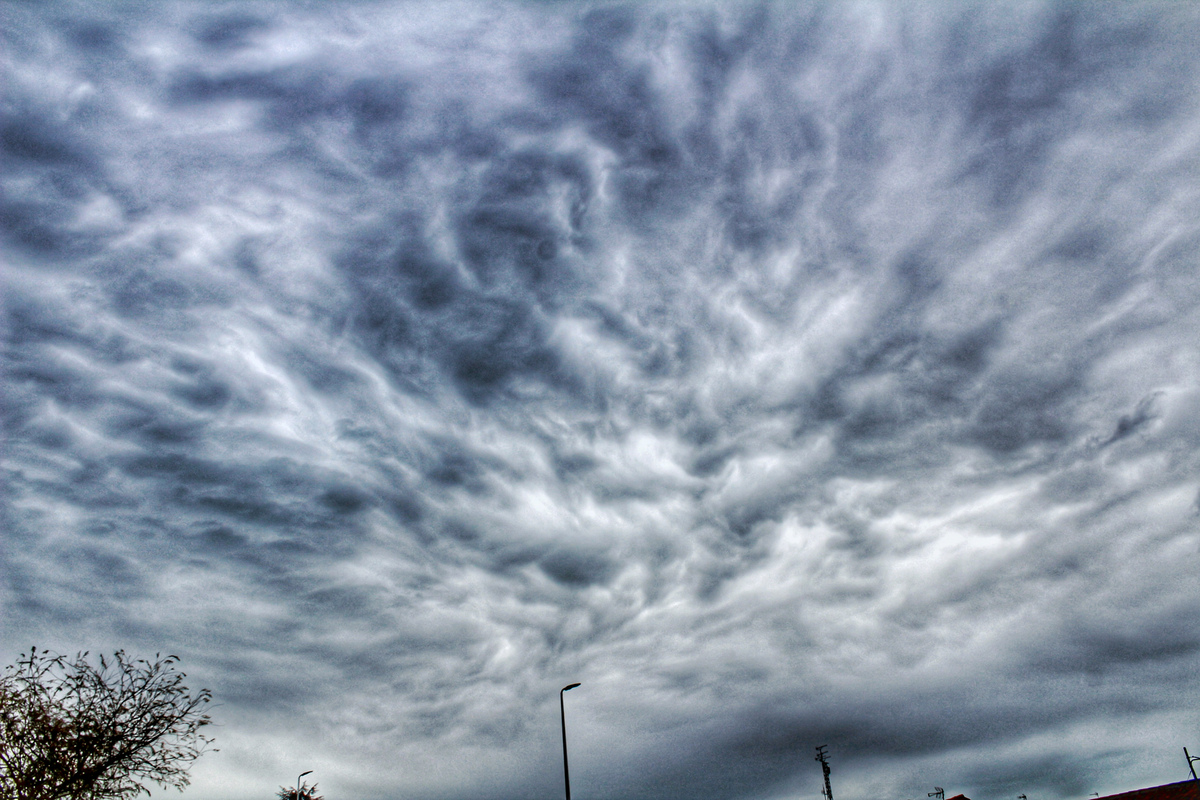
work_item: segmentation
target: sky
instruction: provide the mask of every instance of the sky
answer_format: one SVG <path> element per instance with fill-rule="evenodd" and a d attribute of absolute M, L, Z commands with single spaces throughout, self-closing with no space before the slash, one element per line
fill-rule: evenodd
<path fill-rule="evenodd" d="M 1181 2 L 918 2 L 744 3 L 412 2 L 5 2 L 0 5 L 0 370 L 0 662 L 37 648 L 178 655 L 191 686 L 211 689 L 216 748 L 194 764 L 187 800 L 265 799 L 308 769 L 328 800 L 520 800 L 563 796 L 559 688 L 582 683 L 564 697 L 575 800 L 818 800 L 822 784 L 814 748 L 827 744 L 837 800 L 922 800 L 937 787 L 978 800 L 1075 800 L 1188 778 L 1182 747 L 1200 754 L 1200 4 Z"/>

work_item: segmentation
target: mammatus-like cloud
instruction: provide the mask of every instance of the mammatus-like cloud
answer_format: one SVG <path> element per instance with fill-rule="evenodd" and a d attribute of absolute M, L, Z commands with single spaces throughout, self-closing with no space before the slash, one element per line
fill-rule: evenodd
<path fill-rule="evenodd" d="M 67 3 L 4 7 L 3 165 L 3 646 L 174 651 L 218 700 L 220 752 L 198 763 L 189 795 L 249 799 L 312 767 L 330 796 L 509 798 L 560 792 L 556 692 L 569 681 L 573 788 L 579 796 L 766 798 L 817 794 L 813 746 L 830 745 L 838 796 L 916 797 L 938 785 L 976 797 L 1077 798 L 1183 778 L 1177 752 L 1195 733 L 1194 677 L 1200 656 L 1200 385 L 1197 13 L 1185 5 L 965 7 L 370 3 L 106 6 Z"/>

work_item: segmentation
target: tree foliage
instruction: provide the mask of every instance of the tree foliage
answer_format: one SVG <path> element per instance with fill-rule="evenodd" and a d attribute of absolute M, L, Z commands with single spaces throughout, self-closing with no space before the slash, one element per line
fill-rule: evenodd
<path fill-rule="evenodd" d="M 316 793 L 317 788 L 317 784 L 308 786 L 306 782 L 302 782 L 298 788 L 294 788 L 280 787 L 277 796 L 278 800 L 324 800 L 324 798 Z"/>
<path fill-rule="evenodd" d="M 149 781 L 182 790 L 189 782 L 187 771 L 213 740 L 201 732 L 212 721 L 202 710 L 212 697 L 207 689 L 194 694 L 182 683 L 186 675 L 176 669 L 177 656 L 156 656 L 153 663 L 144 659 L 132 660 L 121 650 L 110 659 L 100 656 L 98 668 L 88 663 L 86 651 L 71 659 L 32 648 L 0 676 L 0 797 L 16 800 L 125 800 L 150 791 L 142 784 Z"/>

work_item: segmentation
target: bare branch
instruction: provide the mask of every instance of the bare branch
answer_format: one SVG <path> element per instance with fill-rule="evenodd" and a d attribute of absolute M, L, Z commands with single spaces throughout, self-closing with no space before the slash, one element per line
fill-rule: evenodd
<path fill-rule="evenodd" d="M 121 650 L 110 659 L 100 655 L 98 668 L 88 663 L 86 651 L 72 659 L 32 647 L 0 676 L 0 796 L 23 800 L 54 800 L 61 797 L 85 800 L 124 800 L 149 792 L 145 782 L 182 789 L 189 784 L 188 770 L 192 762 L 209 749 L 212 739 L 202 732 L 212 721 L 202 710 L 212 697 L 207 688 L 194 694 L 183 684 L 184 673 L 175 669 L 178 657 L 156 655 L 154 663 L 144 659 L 132 660 Z"/>

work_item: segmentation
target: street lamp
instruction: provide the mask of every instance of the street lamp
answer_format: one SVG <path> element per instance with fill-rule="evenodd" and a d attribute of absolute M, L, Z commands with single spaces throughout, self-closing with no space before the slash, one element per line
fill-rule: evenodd
<path fill-rule="evenodd" d="M 567 753 L 567 744 L 565 724 L 565 709 L 563 699 L 563 694 L 567 691 L 582 685 L 579 683 L 573 683 L 564 687 L 560 691 L 560 713 L 562 724 L 563 756 L 564 756 L 564 775 L 566 800 L 570 800 L 570 794 L 569 773 Z"/>
<path fill-rule="evenodd" d="M 303 800 L 301 793 L 301 779 L 306 775 L 311 774 L 314 770 L 310 770 L 300 774 L 297 779 L 296 790 L 296 800 Z"/>

